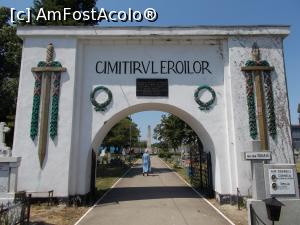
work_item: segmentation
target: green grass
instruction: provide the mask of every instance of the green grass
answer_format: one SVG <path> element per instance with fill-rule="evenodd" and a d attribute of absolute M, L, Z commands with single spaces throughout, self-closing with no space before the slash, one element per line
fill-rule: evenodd
<path fill-rule="evenodd" d="M 104 195 L 105 192 L 108 191 L 115 182 L 129 169 L 129 166 L 127 165 L 110 167 L 109 165 L 100 165 L 97 167 L 96 186 L 96 199 L 97 199 Z"/>
<path fill-rule="evenodd" d="M 300 162 L 297 162 L 296 164 L 297 172 L 299 172 L 300 174 Z"/>
<path fill-rule="evenodd" d="M 183 178 L 185 179 L 183 180 L 186 180 L 189 184 L 190 182 L 190 180 L 188 174 L 187 176 L 186 168 L 182 168 L 174 167 L 176 168 L 172 168 Z"/>
<path fill-rule="evenodd" d="M 170 162 L 169 160 L 165 160 L 165 159 L 163 160 L 175 171 L 186 181 L 189 183 L 190 183 L 190 179 L 187 173 L 186 168 L 175 166 L 176 165 L 172 162 L 174 161 Z"/>

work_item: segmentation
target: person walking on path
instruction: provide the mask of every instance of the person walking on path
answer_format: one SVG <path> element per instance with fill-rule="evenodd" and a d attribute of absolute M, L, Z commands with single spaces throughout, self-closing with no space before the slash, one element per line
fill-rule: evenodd
<path fill-rule="evenodd" d="M 145 149 L 145 151 L 142 157 L 143 173 L 143 177 L 145 174 L 146 173 L 148 177 L 148 175 L 150 171 L 150 166 L 151 162 L 150 161 L 150 156 L 148 152 L 148 149 Z"/>

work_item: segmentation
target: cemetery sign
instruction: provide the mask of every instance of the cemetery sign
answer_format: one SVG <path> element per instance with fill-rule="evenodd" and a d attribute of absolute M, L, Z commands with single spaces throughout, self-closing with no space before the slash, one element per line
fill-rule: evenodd
<path fill-rule="evenodd" d="M 271 152 L 245 152 L 244 155 L 244 159 L 247 160 L 270 160 L 271 158 Z"/>
<path fill-rule="evenodd" d="M 293 169 L 269 169 L 270 189 L 270 194 L 273 195 L 295 195 L 296 193 L 295 194 L 294 180 Z"/>

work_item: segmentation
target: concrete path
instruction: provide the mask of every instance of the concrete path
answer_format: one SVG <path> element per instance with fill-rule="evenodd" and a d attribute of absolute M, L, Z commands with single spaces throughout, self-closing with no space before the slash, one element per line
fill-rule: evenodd
<path fill-rule="evenodd" d="M 192 188 L 189 187 L 157 157 L 151 157 L 152 170 L 152 174 L 147 177 L 142 175 L 140 163 L 133 167 L 126 176 L 120 180 L 120 182 L 77 224 L 80 225 L 226 225 L 231 223 L 226 220 L 214 209 L 194 192 Z"/>

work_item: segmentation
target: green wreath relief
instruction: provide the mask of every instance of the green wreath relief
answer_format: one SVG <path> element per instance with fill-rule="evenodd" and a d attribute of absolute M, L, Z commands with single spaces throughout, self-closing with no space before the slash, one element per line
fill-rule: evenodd
<path fill-rule="evenodd" d="M 91 102 L 94 106 L 95 111 L 102 111 L 102 112 L 106 110 L 107 106 L 111 103 L 112 99 L 112 92 L 107 88 L 103 86 L 98 86 L 91 92 L 90 97 Z M 102 103 L 101 104 L 96 101 L 95 96 L 96 92 L 98 92 L 99 91 L 104 91 L 107 95 L 108 96 L 107 100 Z"/>
<path fill-rule="evenodd" d="M 198 105 L 200 110 L 210 110 L 212 108 L 212 104 L 215 102 L 216 96 L 215 91 L 210 87 L 205 85 L 197 88 L 194 94 L 194 98 Z M 199 92 L 203 90 L 206 90 L 210 92 L 211 96 L 211 99 L 209 101 L 205 102 L 201 101 L 199 96 Z"/>

